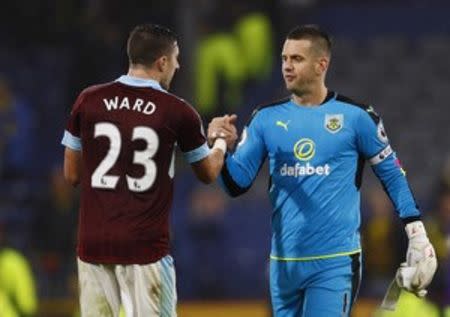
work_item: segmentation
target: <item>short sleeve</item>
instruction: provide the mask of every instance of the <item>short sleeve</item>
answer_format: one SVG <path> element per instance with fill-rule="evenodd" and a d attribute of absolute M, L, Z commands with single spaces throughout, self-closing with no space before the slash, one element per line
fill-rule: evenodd
<path fill-rule="evenodd" d="M 203 125 L 199 114 L 193 107 L 187 104 L 184 104 L 179 122 L 177 141 L 179 147 L 184 154 L 185 158 L 189 163 L 193 163 L 203 159 L 209 154 L 209 148 L 206 142 Z"/>
<path fill-rule="evenodd" d="M 80 151 L 81 149 L 81 126 L 80 118 L 82 105 L 84 98 L 83 92 L 78 97 L 74 104 L 64 132 L 63 138 L 61 144 L 73 150 Z"/>

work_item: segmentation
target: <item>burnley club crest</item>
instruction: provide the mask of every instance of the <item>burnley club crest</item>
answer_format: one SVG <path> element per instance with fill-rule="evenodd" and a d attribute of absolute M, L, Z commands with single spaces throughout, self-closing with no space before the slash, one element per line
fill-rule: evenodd
<path fill-rule="evenodd" d="M 324 125 L 326 129 L 327 130 L 331 133 L 335 133 L 339 132 L 342 128 L 344 123 L 344 118 L 343 114 L 326 114 L 325 116 L 325 120 Z"/>

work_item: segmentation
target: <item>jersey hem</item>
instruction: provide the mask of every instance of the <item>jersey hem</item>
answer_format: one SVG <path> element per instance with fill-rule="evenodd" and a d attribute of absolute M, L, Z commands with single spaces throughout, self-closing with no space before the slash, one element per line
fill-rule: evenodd
<path fill-rule="evenodd" d="M 283 261 L 309 261 L 314 260 L 325 259 L 343 256 L 353 255 L 359 253 L 361 253 L 362 249 L 357 249 L 355 250 L 346 252 L 342 252 L 331 254 L 315 256 L 303 257 L 280 257 L 272 255 L 270 255 L 270 259 L 272 260 Z"/>
<path fill-rule="evenodd" d="M 90 256 L 85 254 L 77 253 L 77 257 L 84 262 L 95 264 L 107 264 L 126 265 L 130 265 L 135 264 L 140 265 L 144 265 L 158 262 L 162 258 L 170 254 L 166 252 L 152 256 L 129 257 L 113 256 Z"/>

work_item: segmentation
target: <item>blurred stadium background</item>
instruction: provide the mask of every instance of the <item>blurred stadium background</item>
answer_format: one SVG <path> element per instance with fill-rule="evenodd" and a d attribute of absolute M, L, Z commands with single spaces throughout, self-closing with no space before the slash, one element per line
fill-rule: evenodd
<path fill-rule="evenodd" d="M 125 41 L 131 27 L 142 22 L 160 23 L 172 28 L 180 35 L 181 67 L 171 90 L 193 103 L 203 116 L 206 125 L 213 115 L 236 112 L 240 130 L 255 106 L 287 95 L 281 78 L 279 53 L 285 35 L 295 24 L 318 23 L 334 36 L 335 45 L 328 81 L 328 88 L 373 105 L 384 119 L 388 134 L 401 159 L 429 227 L 430 234 L 439 256 L 440 266 L 426 302 L 404 295 L 397 314 L 374 312 L 405 253 L 405 243 L 402 226 L 396 218 L 390 202 L 368 168 L 366 172 L 363 193 L 364 274 L 362 288 L 353 317 L 380 316 L 425 317 L 444 316 L 450 303 L 450 277 L 448 257 L 450 241 L 450 111 L 447 103 L 450 86 L 450 2 L 443 0 L 368 0 L 364 1 L 298 0 L 181 0 L 147 1 L 89 0 L 33 1 L 17 0 L 0 4 L 0 249 L 0 316 L 20 316 L 1 311 L 8 303 L 33 316 L 76 316 L 77 306 L 76 266 L 74 253 L 77 219 L 77 192 L 64 183 L 62 172 L 63 149 L 60 141 L 68 114 L 76 95 L 87 85 L 113 80 L 126 71 Z M 270 235 L 270 208 L 266 197 L 267 171 L 263 170 L 248 194 L 236 200 L 229 199 L 216 186 L 206 187 L 195 181 L 188 165 L 179 157 L 172 219 L 173 255 L 176 262 L 180 305 L 179 316 L 215 316 L 270 317 L 267 270 Z M 29 265 L 34 282 L 29 283 L 16 265 L 9 263 L 4 251 L 12 249 Z M 36 290 L 37 306 L 32 301 L 32 289 Z"/>

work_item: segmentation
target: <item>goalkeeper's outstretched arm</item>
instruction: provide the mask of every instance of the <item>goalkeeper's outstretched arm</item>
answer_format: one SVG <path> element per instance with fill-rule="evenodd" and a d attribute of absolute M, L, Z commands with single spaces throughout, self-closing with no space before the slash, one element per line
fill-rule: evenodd
<path fill-rule="evenodd" d="M 419 296 L 424 296 L 426 288 L 430 283 L 435 273 L 437 266 L 436 256 L 433 248 L 427 236 L 425 228 L 421 220 L 421 214 L 407 180 L 406 173 L 403 169 L 395 153 L 390 144 L 381 119 L 372 106 L 365 108 L 366 112 L 361 112 L 358 122 L 358 146 L 360 154 L 364 156 L 370 163 L 374 172 L 381 182 L 385 190 L 392 202 L 397 213 L 404 223 L 407 236 L 409 240 L 407 253 L 405 261 L 398 270 L 397 279 L 399 286 L 412 292 Z"/>

